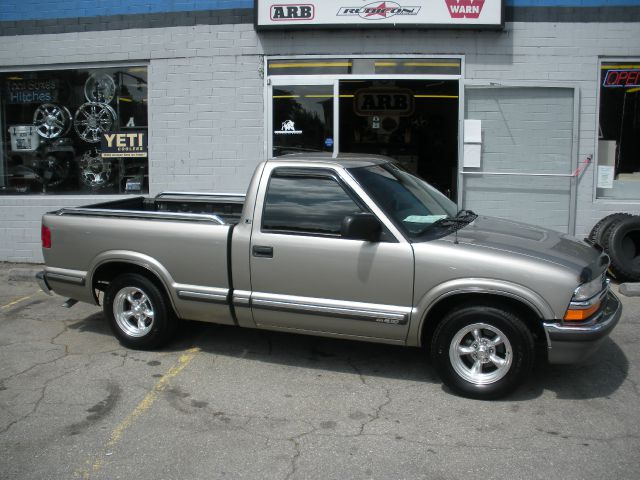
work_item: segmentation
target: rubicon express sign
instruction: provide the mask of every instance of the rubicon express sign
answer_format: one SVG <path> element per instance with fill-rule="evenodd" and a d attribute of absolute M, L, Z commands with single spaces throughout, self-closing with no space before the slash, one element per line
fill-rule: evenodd
<path fill-rule="evenodd" d="M 324 28 L 333 27 L 337 28 L 386 27 L 396 28 L 409 27 L 413 28 L 420 27 L 485 28 L 503 28 L 503 0 L 410 0 L 388 1 L 352 0 L 317 0 L 303 3 L 279 2 L 272 0 L 255 0 L 256 10 L 256 29 L 296 28 Z"/>

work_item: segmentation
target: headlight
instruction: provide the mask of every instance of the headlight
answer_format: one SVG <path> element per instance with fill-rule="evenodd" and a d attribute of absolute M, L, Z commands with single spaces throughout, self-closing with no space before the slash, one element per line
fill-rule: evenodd
<path fill-rule="evenodd" d="M 603 275 L 599 276 L 593 280 L 580 286 L 575 290 L 572 298 L 572 302 L 583 302 L 599 294 L 607 286 L 606 280 Z"/>
<path fill-rule="evenodd" d="M 601 305 L 603 297 L 602 293 L 608 288 L 608 281 L 604 274 L 595 279 L 578 287 L 575 291 L 564 317 L 564 321 L 585 321 L 598 311 Z"/>

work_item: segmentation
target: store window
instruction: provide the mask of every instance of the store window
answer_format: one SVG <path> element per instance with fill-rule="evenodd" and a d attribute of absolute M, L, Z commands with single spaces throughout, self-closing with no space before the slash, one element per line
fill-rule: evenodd
<path fill-rule="evenodd" d="M 0 122 L 2 144 L 0 150 L 0 194 L 115 194 L 148 192 L 148 107 L 147 66 L 124 66 L 120 67 L 53 70 L 1 73 Z"/>
<path fill-rule="evenodd" d="M 603 198 L 640 200 L 640 61 L 606 62 L 601 63 L 598 156 L 597 185 L 597 198 Z"/>

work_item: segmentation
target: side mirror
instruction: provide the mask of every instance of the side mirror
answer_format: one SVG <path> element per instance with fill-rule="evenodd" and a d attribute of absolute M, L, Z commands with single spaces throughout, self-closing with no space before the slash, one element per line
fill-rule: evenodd
<path fill-rule="evenodd" d="M 371 213 L 361 213 L 344 217 L 341 227 L 341 234 L 342 238 L 374 242 L 379 241 L 382 230 L 382 226 L 378 219 Z"/>

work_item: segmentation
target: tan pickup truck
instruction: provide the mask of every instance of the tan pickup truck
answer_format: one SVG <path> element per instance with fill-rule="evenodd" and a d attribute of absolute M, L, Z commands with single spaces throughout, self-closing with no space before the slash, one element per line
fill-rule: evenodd
<path fill-rule="evenodd" d="M 256 170 L 246 195 L 165 193 L 153 198 L 137 197 L 78 208 L 66 208 L 43 216 L 42 233 L 45 268 L 38 276 L 42 288 L 76 300 L 103 305 L 105 315 L 118 339 L 129 348 L 156 348 L 170 340 L 182 319 L 426 348 L 444 383 L 459 394 L 476 398 L 495 398 L 509 393 L 528 376 L 538 347 L 543 347 L 550 363 L 576 363 L 595 350 L 621 316 L 620 302 L 609 290 L 606 275 L 608 257 L 593 246 L 551 230 L 462 211 L 433 188 L 384 157 L 364 156 L 327 157 L 294 155 L 262 162 Z"/>

